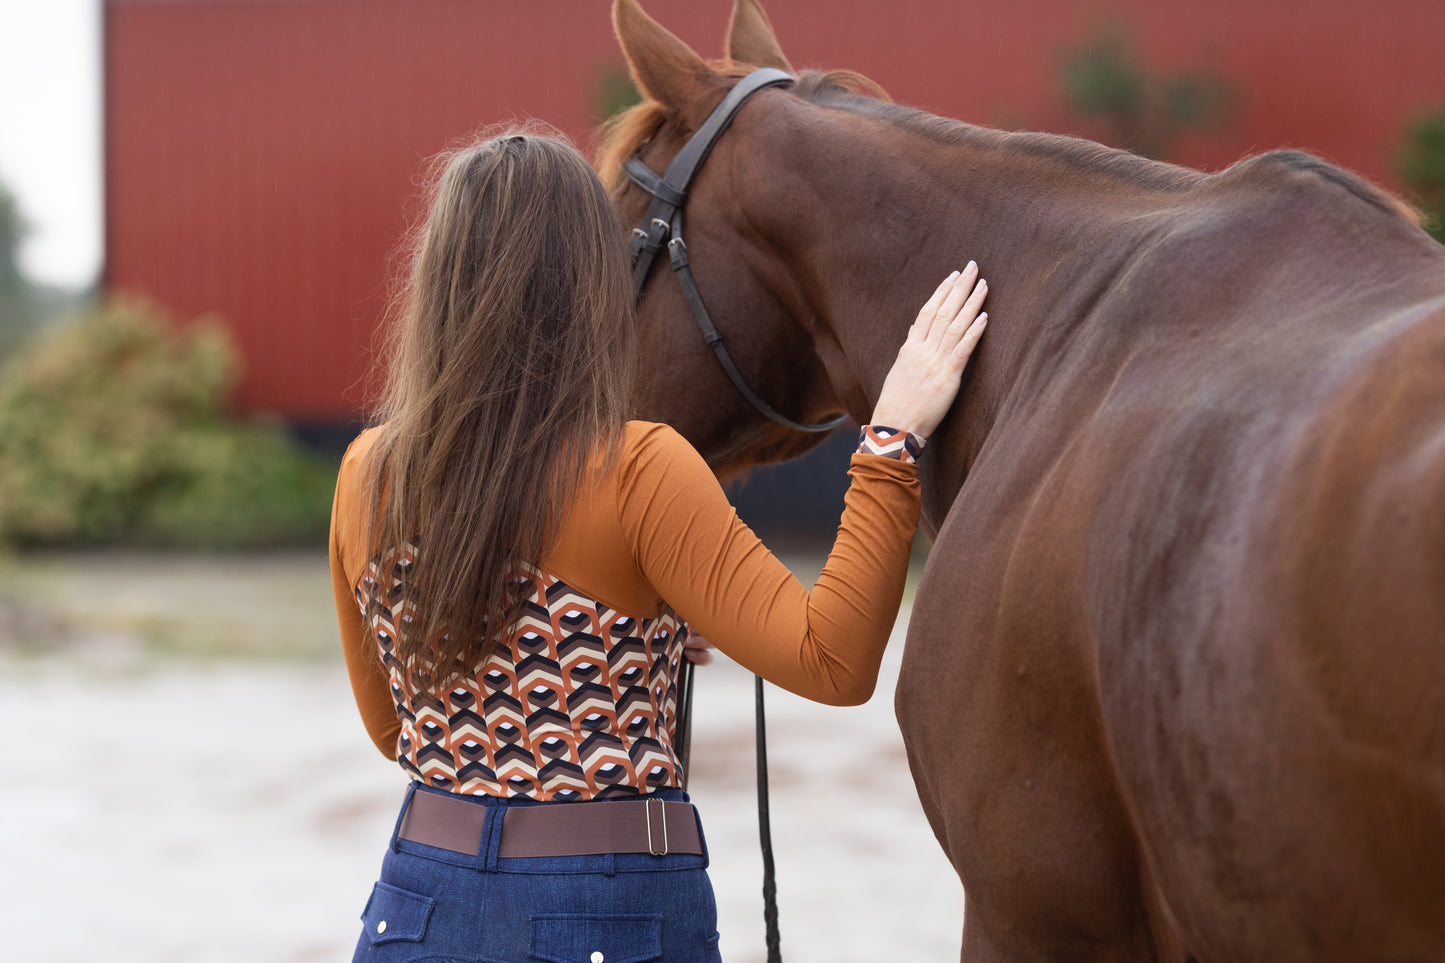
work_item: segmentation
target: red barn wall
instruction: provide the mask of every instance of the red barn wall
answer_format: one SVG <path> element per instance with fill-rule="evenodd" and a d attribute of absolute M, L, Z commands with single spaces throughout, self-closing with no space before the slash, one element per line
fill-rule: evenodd
<path fill-rule="evenodd" d="M 610 30 L 608 0 L 110 0 L 105 7 L 106 288 L 150 296 L 181 320 L 217 314 L 233 329 L 247 362 L 239 404 L 276 410 L 298 423 L 343 423 L 356 417 L 391 274 L 389 259 L 416 213 L 417 187 L 428 156 L 462 140 L 483 125 L 515 118 L 541 117 L 585 142 L 600 75 L 622 63 Z M 1127 25 L 1149 65 L 1163 71 L 1204 65 L 1232 80 L 1245 95 L 1233 124 L 1223 136 L 1181 144 L 1181 161 L 1208 168 L 1223 166 L 1245 153 L 1283 145 L 1306 148 L 1388 185 L 1390 155 L 1406 117 L 1445 98 L 1438 44 L 1445 31 L 1445 4 L 1437 0 L 1014 0 L 1007 4 L 926 0 L 772 0 L 768 12 L 795 66 L 847 66 L 871 76 L 902 102 L 974 122 L 1070 131 L 1073 125 L 1058 103 L 1059 52 L 1088 43 L 1104 21 Z M 718 55 L 730 5 L 724 0 L 649 0 L 648 11 L 706 56 Z"/>

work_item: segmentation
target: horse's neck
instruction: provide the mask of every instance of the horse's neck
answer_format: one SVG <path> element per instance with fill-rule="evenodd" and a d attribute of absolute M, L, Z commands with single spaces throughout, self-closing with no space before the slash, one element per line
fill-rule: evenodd
<path fill-rule="evenodd" d="M 855 147 L 841 163 L 830 158 L 842 145 L 817 145 L 798 156 L 815 161 L 812 188 L 819 203 L 790 206 L 789 221 L 779 234 L 778 250 L 814 318 L 813 333 L 836 392 L 856 421 L 867 420 L 898 348 L 920 305 L 947 273 L 975 259 L 991 285 L 987 307 L 992 323 L 972 362 L 961 397 L 930 443 L 925 490 L 925 521 L 939 525 L 1018 379 L 1023 376 L 1044 341 L 1057 343 L 1080 312 L 1067 302 L 1086 303 L 1130 248 L 1128 234 L 1141 230 L 1138 215 L 1158 206 L 1158 199 L 1101 173 L 970 146 L 943 144 L 914 135 L 877 142 L 878 152 L 861 160 Z"/>

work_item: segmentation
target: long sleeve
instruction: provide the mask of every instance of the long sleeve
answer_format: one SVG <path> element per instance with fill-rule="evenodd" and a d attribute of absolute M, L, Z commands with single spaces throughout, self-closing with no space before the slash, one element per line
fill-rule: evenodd
<path fill-rule="evenodd" d="M 395 760 L 401 726 L 389 688 L 388 677 L 378 657 L 374 639 L 368 632 L 356 599 L 355 588 L 364 561 L 359 551 L 361 506 L 368 504 L 357 487 L 356 475 L 364 446 L 359 439 L 348 451 L 341 468 L 333 504 L 330 537 L 330 567 L 333 591 L 344 657 L 354 696 L 367 733 L 379 750 L 389 759 Z"/>
<path fill-rule="evenodd" d="M 778 685 L 812 700 L 841 705 L 864 703 L 873 691 L 882 654 L 901 601 L 912 537 L 917 524 L 920 498 L 916 464 L 870 454 L 853 455 L 845 507 L 833 550 L 811 594 L 739 519 L 704 460 L 673 429 L 651 425 L 622 471 L 618 503 L 624 532 L 639 571 L 679 614 L 737 662 Z"/>

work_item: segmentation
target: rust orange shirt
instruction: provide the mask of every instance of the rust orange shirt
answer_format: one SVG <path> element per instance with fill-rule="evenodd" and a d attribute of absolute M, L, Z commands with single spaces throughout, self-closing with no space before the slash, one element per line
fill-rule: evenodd
<path fill-rule="evenodd" d="M 404 545 L 369 558 L 362 521 L 370 499 L 359 469 L 377 434 L 372 428 L 353 442 L 342 463 L 333 510 L 330 551 L 333 585 L 347 668 L 365 727 L 380 750 L 428 785 L 456 792 L 553 799 L 604 798 L 681 784 L 681 774 L 672 747 L 677 669 L 685 636 L 692 626 L 732 659 L 783 688 L 817 701 L 843 705 L 864 702 L 873 691 L 881 657 L 899 606 L 919 505 L 915 438 L 866 428 L 861 452 L 853 456 L 844 513 L 828 563 L 810 593 L 741 522 L 702 457 L 667 425 L 629 422 L 615 464 L 579 496 L 554 546 L 538 564 L 520 569 L 515 578 L 529 601 L 520 621 L 478 670 L 442 694 L 412 691 L 406 670 L 390 652 L 395 619 L 408 617 L 402 579 L 418 548 Z"/>

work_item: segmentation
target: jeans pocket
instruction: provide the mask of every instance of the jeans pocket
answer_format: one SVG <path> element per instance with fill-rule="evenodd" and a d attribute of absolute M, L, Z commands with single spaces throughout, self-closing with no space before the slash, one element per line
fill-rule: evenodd
<path fill-rule="evenodd" d="M 435 903 L 433 899 L 381 882 L 377 882 L 362 914 L 365 935 L 372 945 L 401 941 L 419 942 L 423 939 Z"/>
<path fill-rule="evenodd" d="M 549 963 L 575 963 L 582 960 L 591 963 L 643 963 L 662 959 L 662 915 L 539 915 L 531 918 L 531 958 Z"/>

